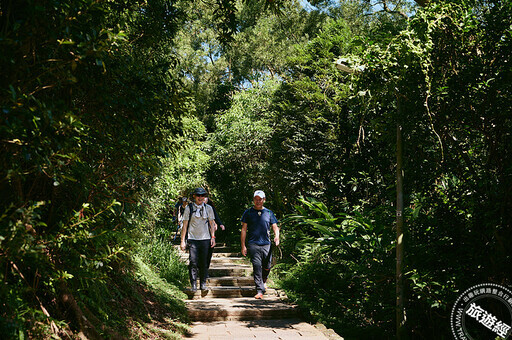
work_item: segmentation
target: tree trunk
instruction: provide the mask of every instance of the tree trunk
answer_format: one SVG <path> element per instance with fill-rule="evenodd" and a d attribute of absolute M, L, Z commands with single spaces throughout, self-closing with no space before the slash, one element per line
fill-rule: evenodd
<path fill-rule="evenodd" d="M 65 311 L 70 317 L 74 322 L 79 332 L 78 336 L 83 339 L 96 340 L 102 340 L 103 338 L 99 333 L 96 328 L 89 320 L 84 314 L 75 299 L 73 295 L 67 288 L 64 283 L 61 283 L 60 286 L 61 293 L 60 297 L 60 301 Z"/>

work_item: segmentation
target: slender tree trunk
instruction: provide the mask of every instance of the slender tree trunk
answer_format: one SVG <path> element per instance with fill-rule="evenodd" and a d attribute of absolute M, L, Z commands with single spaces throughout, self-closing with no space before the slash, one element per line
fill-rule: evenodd
<path fill-rule="evenodd" d="M 403 198 L 403 156 L 402 133 L 402 128 L 398 123 L 397 128 L 397 150 L 396 148 L 397 165 L 396 172 L 397 170 L 396 207 L 396 287 L 396 315 L 397 339 L 405 339 L 405 328 L 406 316 L 404 304 L 404 281 L 403 277 L 404 243 L 404 230 L 403 211 L 404 207 Z"/>

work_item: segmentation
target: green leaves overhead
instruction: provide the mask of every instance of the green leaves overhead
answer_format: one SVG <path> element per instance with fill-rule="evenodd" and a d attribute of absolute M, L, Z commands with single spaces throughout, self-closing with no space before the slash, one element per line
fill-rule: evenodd
<path fill-rule="evenodd" d="M 32 332 L 31 325 L 40 325 L 57 336 L 53 321 L 66 314 L 69 320 L 83 320 L 81 306 L 95 311 L 103 323 L 110 327 L 107 286 L 115 292 L 114 278 L 120 268 L 127 269 L 129 255 L 135 244 L 132 238 L 138 228 L 132 222 L 141 211 L 137 207 L 141 188 L 153 183 L 151 177 L 159 168 L 159 157 L 173 148 L 173 136 L 181 132 L 180 116 L 189 110 L 188 93 L 168 71 L 177 61 L 171 52 L 177 12 L 169 2 L 156 0 L 139 2 L 78 0 L 65 2 L 49 1 L 19 1 L 2 4 L 0 12 L 0 65 L 5 71 L 0 82 L 0 163 L 0 194 L 2 267 L 0 293 L 2 304 L 0 317 L 3 336 Z M 73 310 L 74 317 L 61 312 L 63 295 L 81 305 Z M 83 333 L 90 337 L 95 327 L 86 327 Z"/>
<path fill-rule="evenodd" d="M 457 291 L 473 282 L 496 281 L 509 283 L 510 252 L 502 245 L 509 237 L 512 218 L 510 197 L 512 160 L 510 152 L 510 53 L 510 21 L 511 5 L 505 1 L 479 2 L 434 2 L 421 9 L 412 9 L 390 1 L 382 12 L 370 9 L 365 0 L 360 8 L 344 2 L 338 7 L 322 2 L 314 2 L 333 18 L 324 20 L 319 31 L 306 42 L 299 40 L 286 60 L 275 91 L 257 111 L 266 113 L 256 117 L 251 109 L 237 109 L 237 116 L 228 110 L 217 122 L 213 140 L 220 140 L 216 164 L 229 164 L 233 156 L 238 166 L 216 168 L 215 178 L 225 178 L 226 198 L 239 200 L 251 196 L 248 187 L 268 188 L 268 205 L 281 216 L 287 213 L 284 248 L 286 262 L 282 270 L 285 283 L 297 300 L 318 312 L 314 316 L 334 322 L 342 315 L 363 315 L 354 329 L 379 330 L 393 328 L 390 317 L 376 311 L 387 310 L 365 293 L 370 290 L 384 299 L 393 295 L 392 279 L 394 254 L 390 235 L 394 226 L 396 126 L 401 125 L 404 134 L 405 222 L 406 268 L 410 286 L 407 309 L 412 332 L 426 338 L 439 338 L 449 333 L 450 329 L 434 327 L 446 320 L 448 308 Z M 243 151 L 260 142 L 244 140 L 251 135 L 246 130 L 255 124 L 261 124 L 260 131 L 269 131 L 267 143 L 257 144 L 257 158 Z M 351 74 L 338 71 L 333 63 L 340 58 L 357 71 Z M 328 301 L 334 294 L 346 303 L 334 315 L 322 313 L 337 309 Z M 323 285 L 317 277 L 343 277 L 342 283 L 336 287 L 328 281 Z M 295 207 L 300 196 L 313 197 L 326 205 L 307 201 Z M 314 297 L 301 292 L 313 290 L 301 284 L 302 279 L 314 285 Z M 356 300 L 342 292 L 360 286 L 352 292 Z M 383 322 L 374 328 L 368 320 Z M 353 261 L 362 258 L 361 268 Z M 349 319 L 338 328 L 345 330 Z M 324 211 L 340 212 L 331 216 Z M 358 310 L 358 302 L 367 306 Z M 426 310 L 436 310 L 427 315 Z"/>
<path fill-rule="evenodd" d="M 116 295 L 115 275 L 127 270 L 136 241 L 146 237 L 145 250 L 156 262 L 171 256 L 162 237 L 168 237 L 169 211 L 175 196 L 196 185 L 210 186 L 229 231 L 238 237 L 239 216 L 250 203 L 253 189 L 262 189 L 269 195 L 266 204 L 285 222 L 281 278 L 290 295 L 311 309 L 313 316 L 350 334 L 350 329 L 363 330 L 368 337 L 391 336 L 392 330 L 394 244 L 391 239 L 395 206 L 395 126 L 402 126 L 404 135 L 405 177 L 406 266 L 409 289 L 408 310 L 414 336 L 440 339 L 451 331 L 441 327 L 457 291 L 474 282 L 497 281 L 508 285 L 511 254 L 505 245 L 511 234 L 512 212 L 511 93 L 511 1 L 436 1 L 417 9 L 412 1 L 385 1 L 374 7 L 371 1 L 311 1 L 306 9 L 301 1 L 163 1 L 28 0 L 3 2 L 0 9 L 0 164 L 0 266 L 1 321 L 6 321 L 7 336 L 31 332 L 34 324 L 52 331 L 52 322 L 69 310 L 60 298 L 71 295 L 80 307 L 91 309 L 110 328 L 111 286 Z M 357 73 L 344 73 L 333 65 L 340 58 Z M 68 326 L 61 322 L 59 328 L 92 329 L 79 324 Z M 79 309 L 68 319 L 83 320 Z M 181 272 L 178 265 L 165 275 Z"/>

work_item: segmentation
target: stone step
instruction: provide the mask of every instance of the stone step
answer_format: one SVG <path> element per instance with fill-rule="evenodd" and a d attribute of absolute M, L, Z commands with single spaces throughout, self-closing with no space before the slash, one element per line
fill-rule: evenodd
<path fill-rule="evenodd" d="M 242 256 L 239 249 L 229 249 L 225 248 L 219 249 L 215 246 L 213 254 L 213 257 L 242 257 Z M 179 253 L 181 258 L 186 257 L 188 260 L 189 253 L 188 249 L 182 252 L 178 245 L 177 249 Z"/>
<path fill-rule="evenodd" d="M 217 252 L 229 252 L 227 253 L 233 252 L 240 251 L 240 248 L 233 248 L 235 247 L 225 245 L 217 244 L 214 248 L 214 253 Z"/>
<path fill-rule="evenodd" d="M 263 299 L 255 299 L 251 297 L 224 299 L 218 298 L 195 300 L 187 300 L 186 304 L 189 316 L 192 321 L 212 321 L 235 320 L 250 320 L 273 319 L 290 318 L 297 317 L 299 313 L 298 307 L 287 302 L 276 296 L 265 295 Z"/>
<path fill-rule="evenodd" d="M 194 292 L 190 290 L 186 290 L 184 291 L 187 295 L 189 299 L 216 298 L 233 298 L 250 297 L 254 297 L 257 292 L 255 286 L 243 286 L 239 287 L 231 286 L 212 286 L 206 285 L 210 288 L 204 291 L 198 290 Z M 279 296 L 284 297 L 284 293 L 271 288 L 267 288 L 266 296 Z"/>
<path fill-rule="evenodd" d="M 214 264 L 220 263 L 219 264 L 223 263 L 228 264 L 249 264 L 250 262 L 244 257 L 212 257 L 212 260 L 211 263 Z"/>
<path fill-rule="evenodd" d="M 219 277 L 208 277 L 207 282 L 208 286 L 215 287 L 219 286 L 230 287 L 234 287 L 249 286 L 254 285 L 254 281 L 252 276 L 223 276 Z M 199 288 L 200 281 L 198 278 L 197 284 Z"/>
<path fill-rule="evenodd" d="M 236 253 L 240 253 L 240 249 L 239 245 L 238 247 L 229 246 L 222 244 L 217 244 L 214 248 L 214 253 L 230 253 L 234 252 Z M 174 248 L 178 251 L 181 251 L 180 245 L 179 241 L 178 244 L 174 244 L 173 247 Z"/>
<path fill-rule="evenodd" d="M 254 284 L 254 281 L 252 276 L 244 276 L 240 277 L 232 276 L 224 276 L 222 277 L 210 277 L 208 280 L 208 285 L 213 286 L 235 286 L 239 287 L 244 286 L 249 286 Z"/>
<path fill-rule="evenodd" d="M 241 257 L 225 257 L 213 256 L 211 262 L 211 264 L 248 264 L 250 263 L 247 258 Z M 183 262 L 188 262 L 189 256 L 188 254 L 184 254 L 180 256 L 180 257 Z"/>
<path fill-rule="evenodd" d="M 215 252 L 214 250 L 213 257 L 213 258 L 218 257 L 241 257 L 241 253 L 239 252 Z"/>
<path fill-rule="evenodd" d="M 237 276 L 250 276 L 252 273 L 252 265 L 246 264 L 216 264 L 212 263 L 208 271 L 209 277 L 217 277 L 230 276 L 228 277 Z"/>

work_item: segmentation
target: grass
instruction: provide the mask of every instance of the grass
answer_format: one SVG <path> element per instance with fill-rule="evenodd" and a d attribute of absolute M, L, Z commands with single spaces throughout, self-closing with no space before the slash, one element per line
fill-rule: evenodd
<path fill-rule="evenodd" d="M 140 312 L 127 320 L 127 325 L 129 328 L 130 338 L 135 339 L 179 339 L 190 330 L 188 324 L 189 322 L 183 300 L 187 296 L 178 287 L 168 282 L 159 276 L 150 266 L 143 262 L 139 256 L 134 256 L 135 270 L 136 268 L 134 285 L 139 295 L 137 299 L 141 301 L 144 307 L 143 316 Z"/>

